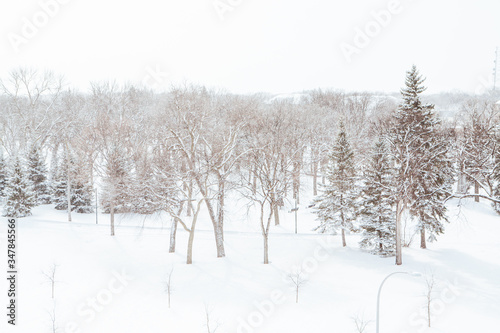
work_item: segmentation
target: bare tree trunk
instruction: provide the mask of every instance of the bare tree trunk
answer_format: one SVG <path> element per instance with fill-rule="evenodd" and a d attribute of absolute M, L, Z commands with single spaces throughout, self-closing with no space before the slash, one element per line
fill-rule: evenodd
<path fill-rule="evenodd" d="M 479 190 L 480 188 L 479 183 L 478 181 L 474 181 L 474 192 L 475 194 L 479 194 Z M 479 196 L 475 196 L 475 202 L 479 202 L 480 200 Z"/>
<path fill-rule="evenodd" d="M 218 232 L 222 238 L 222 242 L 224 239 L 223 231 L 224 217 L 225 194 L 225 181 L 224 177 L 221 176 L 220 173 L 217 173 L 218 177 L 218 184 L 217 205 L 217 224 Z"/>
<path fill-rule="evenodd" d="M 396 211 L 396 265 L 402 265 L 402 256 L 401 237 L 401 219 L 403 208 L 403 202 L 404 201 L 400 200 L 397 202 Z"/>
<path fill-rule="evenodd" d="M 210 200 L 204 200 L 208 210 L 210 218 L 212 222 L 214 231 L 214 235 L 216 244 L 217 252 L 217 257 L 225 257 L 224 241 L 222 232 L 221 227 L 222 229 L 223 225 L 219 225 L 216 216 L 214 212 L 213 206 L 210 202 Z M 200 179 L 198 175 L 195 179 L 197 183 L 199 189 L 204 198 L 207 198 L 207 192 Z"/>
<path fill-rule="evenodd" d="M 316 196 L 318 195 L 317 187 L 318 169 L 318 165 L 317 161 L 314 161 L 313 164 L 313 195 Z"/>
<path fill-rule="evenodd" d="M 174 217 L 172 224 L 170 236 L 170 238 L 169 253 L 173 253 L 175 252 L 176 242 L 176 234 L 178 222 Z M 182 212 L 184 203 L 185 202 L 181 201 L 179 209 L 177 213 L 177 214 L 179 217 Z M 187 202 L 188 206 L 192 203 L 191 202 Z"/>
<path fill-rule="evenodd" d="M 341 210 L 341 213 L 342 229 L 341 233 L 342 237 L 342 241 L 343 247 L 346 247 L 345 228 L 344 230 L 345 224 L 345 218 L 343 210 Z M 343 202 L 343 199 L 341 194 L 341 202 Z"/>
<path fill-rule="evenodd" d="M 458 176 L 457 191 L 459 193 L 466 193 L 466 181 L 465 176 L 461 170 L 458 172 Z"/>
<path fill-rule="evenodd" d="M 425 231 L 425 227 L 422 227 L 420 231 L 421 237 L 421 242 L 420 246 L 422 249 L 426 249 L 426 242 Z"/>
<path fill-rule="evenodd" d="M 195 212 L 192 220 L 192 224 L 190 229 L 188 243 L 187 255 L 187 259 L 186 263 L 188 264 L 192 264 L 193 248 L 194 237 L 196 224 L 198 216 L 201 206 L 201 202 L 199 202 L 197 208 L 196 212 Z"/>
<path fill-rule="evenodd" d="M 176 239 L 177 223 L 178 223 L 176 219 L 173 219 L 170 236 L 169 254 L 170 253 L 174 253 L 175 251 L 176 243 Z"/>
<path fill-rule="evenodd" d="M 260 219 L 261 225 L 261 229 L 263 237 L 264 245 L 264 264 L 268 264 L 269 262 L 268 249 L 268 240 L 269 228 L 271 221 L 273 213 L 272 207 L 270 207 L 270 211 L 269 215 L 267 219 L 267 223 L 268 224 L 264 225 L 264 214 L 265 202 L 262 202 L 261 205 Z"/>
<path fill-rule="evenodd" d="M 272 211 L 275 218 L 275 225 L 279 225 L 280 223 L 279 215 L 278 211 L 277 198 L 276 193 L 271 193 L 273 205 Z"/>
<path fill-rule="evenodd" d="M 187 216 L 190 217 L 192 216 L 192 206 L 190 203 L 192 199 L 193 183 L 193 182 L 191 179 L 189 182 L 187 192 L 188 190 L 188 202 L 189 200 L 187 207 Z"/>
<path fill-rule="evenodd" d="M 267 234 L 263 234 L 264 242 L 264 264 L 269 264 L 268 253 L 268 236 Z"/>
<path fill-rule="evenodd" d="M 299 153 L 297 159 L 293 164 L 293 198 L 297 200 L 297 204 L 300 204 L 300 174 L 302 162 L 302 153 Z"/>
<path fill-rule="evenodd" d="M 252 190 L 252 194 L 256 195 L 257 183 L 256 168 L 254 165 L 253 177 Z"/>
<path fill-rule="evenodd" d="M 71 190 L 70 173 L 69 166 L 68 164 L 67 177 L 67 186 L 66 190 L 67 208 L 68 222 L 70 222 L 72 221 L 71 210 Z"/>
<path fill-rule="evenodd" d="M 313 179 L 313 196 L 316 196 L 317 194 L 317 186 L 318 168 L 318 159 L 317 161 L 318 156 L 317 149 L 315 148 L 311 148 L 311 172 Z"/>
<path fill-rule="evenodd" d="M 188 264 L 192 264 L 193 249 L 194 233 L 194 220 L 193 222 L 193 226 L 191 227 L 191 231 L 189 234 L 188 246 L 187 253 L 187 259 L 186 263 Z"/>
<path fill-rule="evenodd" d="M 278 207 L 275 203 L 273 210 L 273 214 L 275 218 L 275 225 L 279 225 L 280 223 L 279 212 Z"/>
<path fill-rule="evenodd" d="M 114 220 L 115 209 L 114 204 L 114 200 L 111 200 L 110 203 L 110 220 L 111 232 L 111 236 L 113 236 L 115 235 Z"/>
<path fill-rule="evenodd" d="M 248 184 L 249 188 L 252 183 L 252 178 L 253 172 L 249 167 L 248 172 Z"/>

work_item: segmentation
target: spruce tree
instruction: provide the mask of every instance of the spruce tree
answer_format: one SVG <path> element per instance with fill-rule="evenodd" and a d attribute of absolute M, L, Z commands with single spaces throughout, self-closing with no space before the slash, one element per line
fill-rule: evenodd
<path fill-rule="evenodd" d="M 354 154 L 349 144 L 343 123 L 340 123 L 340 131 L 329 157 L 330 161 L 327 172 L 327 184 L 322 186 L 322 194 L 315 200 L 316 206 L 315 212 L 321 224 L 316 229 L 323 233 L 328 232 L 335 234 L 340 228 L 342 237 L 342 243 L 344 247 L 346 246 L 345 231 L 353 229 L 353 222 L 356 217 L 356 200 L 358 196 L 355 187 L 356 175 L 354 165 Z"/>
<path fill-rule="evenodd" d="M 52 203 L 55 204 L 55 210 L 67 210 L 68 208 L 67 190 L 68 186 L 68 172 L 71 173 L 71 169 L 72 163 L 66 151 L 65 152 L 60 164 L 57 168 L 57 173 L 52 183 L 52 190 L 53 188 L 52 197 Z"/>
<path fill-rule="evenodd" d="M 111 236 L 115 235 L 114 221 L 115 213 L 124 212 L 130 212 L 132 207 L 130 191 L 132 190 L 131 171 L 131 166 L 130 161 L 127 157 L 126 150 L 115 143 L 106 154 L 106 161 L 104 179 L 104 184 L 102 200 L 102 205 L 106 212 L 110 213 L 110 218 Z"/>
<path fill-rule="evenodd" d="M 72 211 L 79 213 L 84 213 L 86 214 L 94 212 L 93 199 L 93 190 L 90 182 L 78 181 L 72 186 L 71 203 L 72 207 Z"/>
<path fill-rule="evenodd" d="M 31 149 L 28 156 L 28 172 L 29 178 L 33 185 L 33 189 L 35 194 L 36 200 L 36 205 L 45 204 L 49 204 L 51 201 L 50 188 L 48 183 L 47 174 L 47 169 L 44 162 L 41 157 L 39 152 L 39 148 L 35 143 Z"/>
<path fill-rule="evenodd" d="M 395 119 L 395 125 L 393 133 L 393 142 L 395 159 L 398 168 L 397 175 L 397 200 L 403 200 L 405 207 L 409 207 L 410 214 L 418 219 L 418 230 L 421 235 L 421 248 L 426 248 L 426 230 L 430 233 L 429 240 L 434 240 L 436 236 L 444 231 L 442 221 L 446 221 L 446 208 L 443 201 L 445 197 L 451 193 L 451 185 L 454 175 L 452 164 L 447 143 L 440 131 L 440 123 L 433 110 L 435 105 L 422 103 L 420 95 L 427 89 L 423 85 L 424 80 L 414 65 L 411 70 L 407 72 L 405 87 L 401 91 L 403 102 L 399 107 Z"/>
<path fill-rule="evenodd" d="M 362 238 L 360 242 L 360 246 L 377 255 L 390 256 L 395 254 L 395 217 L 394 208 L 395 204 L 393 187 L 394 179 L 394 173 L 390 161 L 387 149 L 382 138 L 375 144 L 369 164 L 365 171 L 364 178 L 364 186 L 361 195 L 361 208 L 360 212 L 361 220 Z"/>
<path fill-rule="evenodd" d="M 35 196 L 30 182 L 24 169 L 19 157 L 16 157 L 13 163 L 12 171 L 6 185 L 5 191 L 6 197 L 6 201 L 4 209 L 4 216 L 17 218 L 30 216 L 32 208 L 35 204 Z"/>
<path fill-rule="evenodd" d="M 159 176 L 154 171 L 147 161 L 136 167 L 137 171 L 131 185 L 131 190 L 129 194 L 133 205 L 133 212 L 141 214 L 151 214 L 160 211 L 165 205 L 165 199 L 163 195 L 163 184 Z"/>
<path fill-rule="evenodd" d="M 110 205 L 113 205 L 115 213 L 123 213 L 133 211 L 133 205 L 131 201 L 133 189 L 132 168 L 130 161 L 127 159 L 125 151 L 116 145 L 111 150 L 107 158 L 105 169 L 103 194 L 102 197 L 102 205 L 106 213 L 110 213 Z"/>
<path fill-rule="evenodd" d="M 78 213 L 94 213 L 93 200 L 93 190 L 88 176 L 84 169 L 84 165 L 75 161 L 77 159 L 71 154 L 65 152 L 61 164 L 57 169 L 58 173 L 55 180 L 54 185 L 53 198 L 54 196 L 55 209 L 60 210 L 67 210 L 68 206 L 68 180 L 70 183 L 70 199 L 71 211 Z"/>

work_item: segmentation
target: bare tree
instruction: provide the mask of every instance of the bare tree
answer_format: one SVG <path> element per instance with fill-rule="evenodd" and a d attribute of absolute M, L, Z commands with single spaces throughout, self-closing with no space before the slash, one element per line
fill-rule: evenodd
<path fill-rule="evenodd" d="M 215 333 L 221 325 L 219 321 L 214 322 L 216 323 L 211 322 L 212 320 L 212 313 L 213 309 L 210 308 L 208 304 L 205 304 L 205 326 L 207 330 L 207 333 Z"/>
<path fill-rule="evenodd" d="M 291 281 L 294 287 L 296 296 L 296 303 L 298 303 L 299 297 L 299 291 L 302 285 L 306 283 L 307 281 L 305 274 L 302 268 L 298 268 L 293 271 L 287 275 L 288 279 Z"/>
<path fill-rule="evenodd" d="M 54 127 L 59 121 L 54 115 L 54 109 L 58 102 L 63 85 L 63 81 L 62 77 L 58 77 L 49 71 L 41 72 L 34 69 L 24 68 L 19 68 L 12 71 L 7 79 L 0 81 L 0 89 L 7 98 L 9 111 L 14 118 L 9 116 L 10 120 L 3 123 L 11 128 L 7 131 L 15 136 L 14 140 L 9 142 L 2 142 L 7 151 L 11 153 L 14 151 L 23 150 L 28 147 L 29 141 L 34 142 L 38 142 L 39 146 L 43 146 L 48 137 L 52 134 Z M 11 145 L 19 145 L 17 148 Z"/>
<path fill-rule="evenodd" d="M 457 116 L 460 120 L 457 126 L 458 137 L 457 152 L 457 160 L 459 175 L 459 180 L 462 184 L 460 193 L 466 193 L 468 188 L 467 184 L 463 184 L 463 175 L 468 182 L 473 184 L 474 188 L 475 201 L 478 202 L 480 197 L 479 193 L 480 189 L 484 191 L 488 197 L 492 197 L 494 186 L 494 172 L 497 167 L 495 164 L 495 152 L 498 150 L 496 134 L 497 128 L 500 122 L 500 109 L 492 101 L 482 101 L 477 99 L 469 100 L 464 103 L 462 112 Z"/>
<path fill-rule="evenodd" d="M 431 327 L 431 306 L 434 299 L 433 296 L 434 291 L 435 287 L 435 280 L 434 273 L 429 274 L 431 275 L 427 274 L 425 278 L 426 284 L 426 291 L 425 295 L 426 299 L 426 305 L 428 321 L 428 327 Z"/>
<path fill-rule="evenodd" d="M 49 269 L 50 270 L 44 271 L 42 273 L 46 278 L 51 285 L 51 298 L 54 299 L 55 293 L 55 285 L 57 281 L 56 278 L 56 273 L 58 265 L 55 263 L 53 263 Z"/>
<path fill-rule="evenodd" d="M 254 187 L 245 173 L 241 173 L 241 192 L 243 196 L 250 200 L 251 204 L 256 204 L 259 211 L 259 218 L 264 247 L 264 265 L 269 263 L 268 247 L 270 227 L 273 215 L 277 214 L 278 198 L 285 195 L 290 178 L 290 170 L 294 160 L 294 153 L 286 143 L 286 138 L 283 132 L 284 130 L 279 114 L 280 109 L 272 108 L 263 108 L 260 112 L 253 115 L 253 123 L 249 126 L 247 130 L 251 130 L 252 134 L 247 135 L 247 144 L 251 149 L 247 157 L 250 168 L 253 172 Z M 274 114 L 278 111 L 278 115 Z"/>
<path fill-rule="evenodd" d="M 54 300 L 52 308 L 50 311 L 47 311 L 49 315 L 50 321 L 50 327 L 51 333 L 57 333 L 59 330 L 57 323 L 56 312 L 56 303 Z"/>
<path fill-rule="evenodd" d="M 352 318 L 353 321 L 356 327 L 356 332 L 360 333 L 364 333 L 368 325 L 371 321 L 365 319 L 363 315 L 358 312 Z"/>
<path fill-rule="evenodd" d="M 203 87 L 186 87 L 178 89 L 171 90 L 171 99 L 167 102 L 166 113 L 161 116 L 168 118 L 167 137 L 168 145 L 172 146 L 173 150 L 181 155 L 182 165 L 190 176 L 190 182 L 184 184 L 184 189 L 187 193 L 187 201 L 192 199 L 192 183 L 194 183 L 203 197 L 213 226 L 217 253 L 217 257 L 225 257 L 223 229 L 225 194 L 227 179 L 239 157 L 235 152 L 241 127 L 240 123 L 223 122 L 229 117 L 219 118 L 221 114 L 230 112 L 220 103 L 216 103 L 213 96 Z M 189 213 L 192 207 L 188 204 L 187 208 Z M 212 199 L 216 202 L 215 206 Z"/>
<path fill-rule="evenodd" d="M 173 272 L 173 267 L 172 267 L 168 274 L 168 276 L 165 282 L 165 292 L 167 293 L 168 299 L 168 306 L 170 309 L 171 305 L 171 295 L 173 290 L 172 286 L 172 282 L 171 280 Z"/>

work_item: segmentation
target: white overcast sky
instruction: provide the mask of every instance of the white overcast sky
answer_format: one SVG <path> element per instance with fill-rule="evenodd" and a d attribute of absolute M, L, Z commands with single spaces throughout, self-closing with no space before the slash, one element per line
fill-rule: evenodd
<path fill-rule="evenodd" d="M 232 10 L 223 12 L 223 21 L 214 6 L 215 0 L 0 0 L 0 76 L 5 77 L 9 71 L 20 66 L 51 70 L 64 76 L 69 85 L 85 90 L 91 81 L 111 80 L 152 86 L 167 90 L 171 83 L 191 82 L 239 93 L 259 92 L 288 93 L 318 88 L 330 88 L 348 91 L 398 91 L 403 84 L 405 72 L 415 63 L 425 77 L 430 92 L 459 90 L 472 92 L 491 81 L 495 46 L 500 46 L 500 0 L 494 0 L 344 0 L 222 0 L 218 1 L 232 6 Z M 349 63 L 341 50 L 341 45 L 354 44 L 358 31 L 367 29 L 372 33 L 367 46 L 360 47 Z M 387 22 L 378 31 L 375 14 L 399 3 L 389 18 L 382 16 Z"/>

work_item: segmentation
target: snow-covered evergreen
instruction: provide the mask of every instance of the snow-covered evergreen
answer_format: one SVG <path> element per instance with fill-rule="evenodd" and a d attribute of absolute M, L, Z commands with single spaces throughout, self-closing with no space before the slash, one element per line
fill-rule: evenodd
<path fill-rule="evenodd" d="M 75 161 L 76 158 L 71 154 L 65 151 L 63 159 L 57 169 L 59 171 L 54 182 L 53 180 L 53 203 L 55 203 L 55 209 L 60 210 L 67 210 L 68 206 L 68 180 L 70 183 L 70 197 L 71 211 L 79 213 L 90 213 L 94 212 L 93 197 L 93 189 L 88 176 L 83 170 L 83 166 Z"/>
<path fill-rule="evenodd" d="M 94 213 L 93 196 L 93 188 L 89 182 L 78 182 L 72 186 L 71 203 L 72 207 L 72 211 L 79 213 Z"/>
<path fill-rule="evenodd" d="M 364 186 L 361 195 L 361 208 L 360 213 L 361 219 L 362 239 L 359 245 L 375 254 L 387 256 L 395 254 L 395 212 L 393 208 L 395 204 L 393 188 L 394 180 L 394 173 L 389 159 L 389 155 L 385 143 L 381 137 L 380 140 L 376 143 L 368 166 L 365 171 L 364 178 Z"/>
<path fill-rule="evenodd" d="M 101 197 L 102 201 L 101 205 L 106 213 L 110 213 L 110 205 L 113 205 L 115 213 L 125 212 L 129 212 L 133 211 L 132 195 L 132 188 L 133 182 L 131 161 L 127 158 L 125 150 L 116 145 L 112 147 L 107 155 L 103 181 L 104 181 L 104 185 Z"/>
<path fill-rule="evenodd" d="M 32 185 L 27 175 L 27 173 L 19 157 L 16 157 L 12 164 L 12 170 L 10 174 L 5 188 L 6 202 L 4 208 L 4 216 L 13 217 L 23 217 L 30 216 L 33 206 L 35 206 L 35 195 L 32 188 Z"/>
<path fill-rule="evenodd" d="M 68 206 L 67 194 L 68 182 L 68 172 L 72 172 L 70 170 L 72 163 L 66 151 L 65 150 L 63 158 L 57 168 L 57 173 L 52 181 L 52 203 L 55 204 L 55 209 L 60 210 L 67 210 Z"/>
<path fill-rule="evenodd" d="M 317 214 L 320 225 L 315 229 L 325 234 L 326 232 L 336 234 L 340 229 L 342 236 L 342 240 L 343 246 L 346 246 L 345 235 L 345 230 L 353 230 L 353 222 L 356 218 L 357 213 L 356 202 L 358 195 L 355 184 L 356 180 L 356 174 L 354 164 L 354 154 L 348 141 L 344 126 L 341 124 L 339 133 L 336 142 L 331 151 L 329 164 L 326 176 L 328 183 L 322 186 L 322 192 L 320 196 L 315 199 L 316 205 L 315 213 Z"/>
<path fill-rule="evenodd" d="M 33 185 L 33 189 L 35 194 L 36 200 L 36 204 L 47 204 L 51 203 L 51 199 L 50 188 L 49 183 L 47 177 L 47 169 L 44 160 L 41 158 L 39 148 L 36 144 L 34 144 L 28 155 L 28 172 L 29 178 Z"/>
<path fill-rule="evenodd" d="M 435 105 L 422 103 L 420 95 L 427 89 L 423 85 L 424 79 L 419 73 L 415 65 L 407 73 L 405 87 L 401 91 L 403 102 L 400 106 L 396 115 L 393 137 L 394 154 L 398 169 L 396 190 L 397 194 L 397 200 L 403 200 L 410 210 L 410 214 L 418 219 L 418 229 L 421 234 L 421 247 L 426 248 L 426 229 L 429 233 L 429 240 L 434 240 L 436 235 L 441 234 L 444 229 L 442 222 L 447 220 L 444 199 L 451 194 L 451 186 L 453 182 L 454 172 L 449 152 L 450 147 L 441 131 L 440 122 L 433 110 Z"/>

